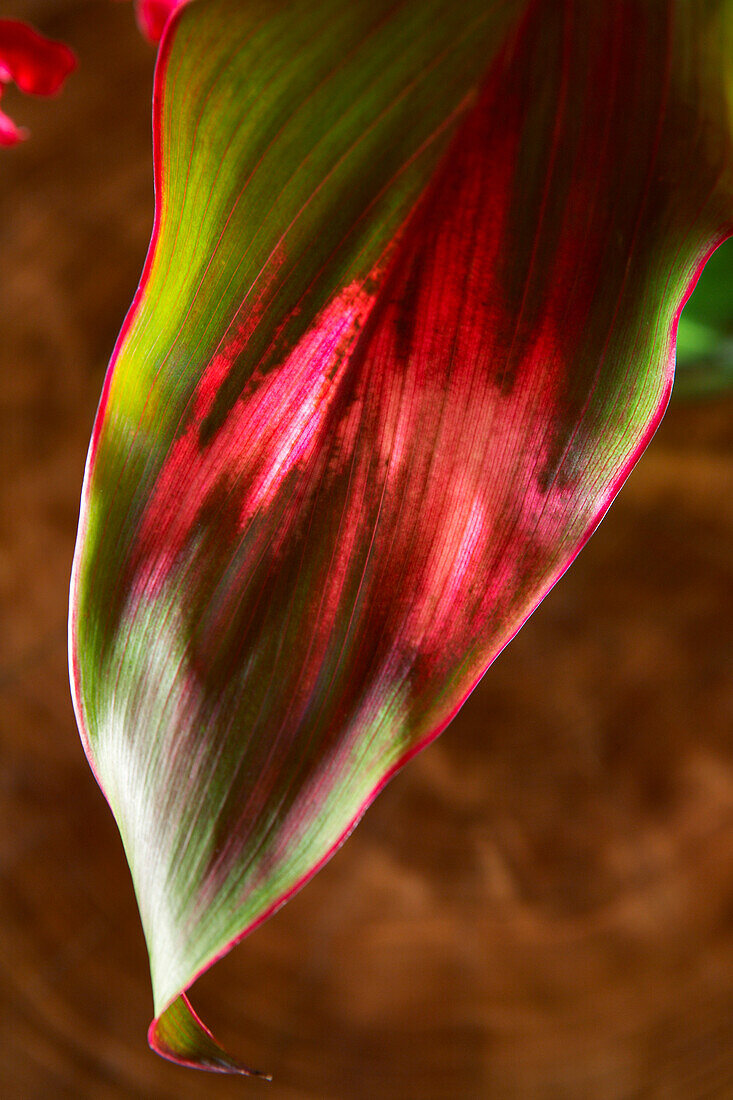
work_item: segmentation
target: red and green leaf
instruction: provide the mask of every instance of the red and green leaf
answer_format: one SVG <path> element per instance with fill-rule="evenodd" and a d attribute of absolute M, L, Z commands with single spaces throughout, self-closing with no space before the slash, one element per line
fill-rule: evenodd
<path fill-rule="evenodd" d="M 331 855 L 390 776 L 445 727 L 487 668 L 566 568 L 596 526 L 659 422 L 670 390 L 678 312 L 708 253 L 733 227 L 730 132 L 730 5 L 631 0 L 534 2 L 517 21 L 517 6 L 474 0 L 357 0 L 202 0 L 174 15 L 162 42 L 155 91 L 156 226 L 141 283 L 112 358 L 90 448 L 72 585 L 71 662 L 76 709 L 87 754 L 118 822 L 133 876 L 149 951 L 156 1005 L 150 1043 L 169 1058 L 214 1069 L 238 1069 L 194 1015 L 184 993 L 199 974 L 293 894 Z"/>

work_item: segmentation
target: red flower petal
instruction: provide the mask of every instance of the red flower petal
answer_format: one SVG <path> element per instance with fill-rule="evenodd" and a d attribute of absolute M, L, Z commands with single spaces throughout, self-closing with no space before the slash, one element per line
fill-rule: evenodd
<path fill-rule="evenodd" d="M 143 34 L 152 42 L 159 42 L 166 24 L 174 11 L 187 0 L 135 0 L 137 22 Z"/>
<path fill-rule="evenodd" d="M 0 110 L 0 146 L 12 146 L 23 140 L 27 137 L 27 130 L 17 126 L 9 116 Z"/>
<path fill-rule="evenodd" d="M 0 20 L 0 79 L 6 82 L 12 79 L 23 92 L 39 95 L 51 95 L 59 91 L 65 79 L 75 68 L 77 63 L 73 52 L 63 43 L 46 38 L 25 23 L 14 20 Z"/>
<path fill-rule="evenodd" d="M 74 54 L 65 44 L 45 37 L 23 22 L 12 20 L 0 20 L 0 83 L 14 82 L 24 93 L 47 96 L 59 91 L 66 78 L 76 67 L 77 62 Z M 0 145 L 10 146 L 24 139 L 28 132 L 18 126 L 4 113 L 0 111 Z"/>

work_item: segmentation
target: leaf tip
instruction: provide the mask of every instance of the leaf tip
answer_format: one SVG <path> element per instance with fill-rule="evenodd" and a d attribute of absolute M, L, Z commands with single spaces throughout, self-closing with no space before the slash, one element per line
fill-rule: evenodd
<path fill-rule="evenodd" d="M 194 1010 L 186 994 L 182 993 L 158 1016 L 152 1021 L 148 1033 L 148 1044 L 153 1051 L 167 1060 L 184 1067 L 194 1068 L 216 1073 L 235 1074 L 271 1081 L 272 1075 L 248 1066 L 225 1051 Z"/>

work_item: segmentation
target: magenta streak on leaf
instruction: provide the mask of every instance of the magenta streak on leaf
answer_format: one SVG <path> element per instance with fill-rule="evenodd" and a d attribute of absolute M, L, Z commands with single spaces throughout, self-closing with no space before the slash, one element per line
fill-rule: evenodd
<path fill-rule="evenodd" d="M 252 311 L 251 327 L 239 332 L 226 350 L 216 355 L 202 376 L 193 405 L 193 415 L 189 428 L 173 445 L 145 514 L 132 567 L 140 598 L 154 598 L 189 536 L 198 516 L 198 503 L 213 493 L 224 478 L 227 484 L 239 482 L 248 488 L 238 502 L 240 531 L 244 532 L 252 517 L 271 502 L 287 477 L 298 465 L 312 462 L 331 402 L 336 395 L 339 371 L 343 370 L 375 297 L 360 286 L 347 287 L 305 335 L 279 370 L 264 377 L 253 376 L 237 406 L 208 449 L 200 450 L 199 425 L 208 414 L 221 385 L 257 323 L 257 310 Z M 149 578 L 137 562 L 155 562 L 155 572 Z M 163 558 L 158 551 L 161 530 L 166 532 Z M 182 499 L 179 489 L 182 481 L 188 486 Z M 192 512 L 185 507 L 190 500 Z"/>
<path fill-rule="evenodd" d="M 3 84 L 14 82 L 20 90 L 28 94 L 47 96 L 53 95 L 59 91 L 68 75 L 75 69 L 77 63 L 73 52 L 63 43 L 45 37 L 21 21 L 0 19 L 0 98 Z M 0 109 L 0 145 L 9 146 L 17 144 L 28 136 L 26 130 L 18 126 Z"/>

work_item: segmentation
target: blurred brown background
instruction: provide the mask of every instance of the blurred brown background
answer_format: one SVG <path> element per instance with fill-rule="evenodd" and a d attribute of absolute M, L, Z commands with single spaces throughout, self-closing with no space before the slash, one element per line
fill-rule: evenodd
<path fill-rule="evenodd" d="M 1 408 L 0 602 L 0 1094 L 4 1097 L 247 1097 L 277 1100 L 550 1100 L 733 1097 L 733 430 L 733 400 L 673 407 L 647 454 L 585 553 L 488 675 L 449 731 L 395 779 L 333 862 L 294 900 L 200 982 L 193 999 L 219 1036 L 250 1061 L 275 1073 L 275 1084 L 212 1077 L 170 1066 L 148 1052 L 144 1037 L 152 1008 L 144 944 L 118 834 L 80 750 L 68 695 L 65 650 L 66 594 L 85 450 L 106 363 L 142 266 L 152 215 L 149 119 L 153 53 L 137 36 L 131 6 L 98 0 L 15 0 L 12 13 L 73 45 L 81 65 L 58 101 L 27 101 L 9 92 L 3 104 L 33 131 L 30 142 L 0 158 Z"/>

